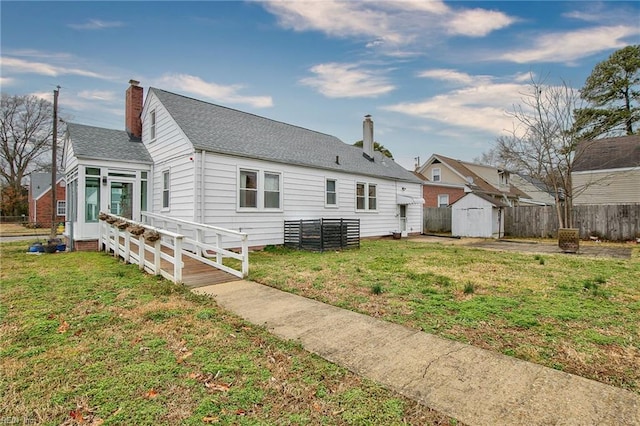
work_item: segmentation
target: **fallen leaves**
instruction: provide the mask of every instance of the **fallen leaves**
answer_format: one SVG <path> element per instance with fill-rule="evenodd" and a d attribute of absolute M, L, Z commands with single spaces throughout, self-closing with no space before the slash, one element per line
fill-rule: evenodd
<path fill-rule="evenodd" d="M 188 379 L 189 378 L 197 381 L 203 384 L 205 388 L 212 392 L 228 392 L 233 384 L 230 383 L 225 383 L 217 380 L 219 376 L 220 372 L 216 373 L 216 375 L 209 373 L 205 374 L 192 372 L 187 375 Z"/>
<path fill-rule="evenodd" d="M 145 391 L 144 397 L 147 399 L 154 399 L 158 397 L 159 393 L 153 388 L 151 388 L 151 389 L 146 392 Z"/>
<path fill-rule="evenodd" d="M 64 333 L 68 330 L 70 326 L 68 322 L 61 317 L 60 320 L 60 324 L 57 330 L 58 333 Z"/>

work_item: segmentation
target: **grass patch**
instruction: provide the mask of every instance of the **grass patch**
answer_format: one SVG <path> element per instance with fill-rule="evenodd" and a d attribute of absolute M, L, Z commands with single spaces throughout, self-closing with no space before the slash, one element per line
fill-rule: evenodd
<path fill-rule="evenodd" d="M 536 255 L 490 251 L 458 245 L 416 241 L 364 240 L 360 249 L 340 252 L 314 253 L 284 250 L 252 253 L 250 279 L 335 305 L 530 361 L 640 393 L 640 370 L 637 365 L 640 354 L 640 254 L 640 248 L 634 247 L 631 259 L 594 258 L 556 254 Z M 385 297 L 378 297 L 373 289 L 383 288 Z M 321 290 L 313 286 L 314 282 L 323 282 Z"/>
<path fill-rule="evenodd" d="M 0 372 L 0 419 L 18 419 L 26 424 L 119 424 L 142 425 L 173 424 L 197 425 L 210 423 L 275 425 L 292 424 L 451 424 L 452 420 L 304 351 L 295 343 L 281 341 L 219 308 L 208 298 L 197 296 L 182 287 L 139 272 L 136 266 L 123 264 L 102 253 L 69 253 L 37 256 L 25 254 L 26 243 L 1 244 L 2 260 L 0 275 Z M 318 264 L 315 273 L 323 273 L 330 265 Z M 275 247 L 268 253 L 289 256 Z"/>

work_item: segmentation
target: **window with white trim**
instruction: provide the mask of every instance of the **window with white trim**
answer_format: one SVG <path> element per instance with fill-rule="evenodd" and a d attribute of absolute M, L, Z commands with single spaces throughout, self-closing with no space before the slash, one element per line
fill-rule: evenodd
<path fill-rule="evenodd" d="M 150 139 L 153 140 L 156 138 L 156 112 L 157 111 L 153 110 L 150 113 Z"/>
<path fill-rule="evenodd" d="M 271 208 L 280 209 L 280 175 L 276 173 L 264 172 L 264 209 Z"/>
<path fill-rule="evenodd" d="M 162 173 L 163 188 L 162 193 L 162 208 L 165 209 L 169 208 L 170 198 L 170 172 L 167 170 Z"/>
<path fill-rule="evenodd" d="M 439 194 L 438 197 L 438 207 L 447 207 L 449 204 L 449 195 L 447 194 Z"/>
<path fill-rule="evenodd" d="M 64 200 L 57 200 L 57 204 L 56 215 L 59 216 L 66 216 L 66 201 Z"/>
<path fill-rule="evenodd" d="M 432 171 L 432 180 L 433 182 L 437 182 L 441 181 L 441 169 L 439 168 L 433 168 Z"/>
<path fill-rule="evenodd" d="M 376 184 L 357 182 L 356 185 L 356 210 L 377 210 L 377 188 Z"/>
<path fill-rule="evenodd" d="M 326 179 L 325 190 L 326 195 L 325 198 L 325 206 L 330 207 L 337 207 L 337 181 L 334 179 Z"/>
<path fill-rule="evenodd" d="M 245 169 L 239 169 L 238 202 L 238 208 L 243 209 L 255 209 L 266 210 L 281 209 L 282 197 L 282 177 L 281 173 L 268 171 Z"/>

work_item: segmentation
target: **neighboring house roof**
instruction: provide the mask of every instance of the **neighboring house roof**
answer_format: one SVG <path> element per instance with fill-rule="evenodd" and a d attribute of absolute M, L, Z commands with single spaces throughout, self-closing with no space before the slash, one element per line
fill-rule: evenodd
<path fill-rule="evenodd" d="M 73 149 L 74 155 L 79 158 L 141 163 L 152 163 L 151 157 L 142 142 L 131 140 L 126 131 L 102 128 L 72 123 L 67 123 L 67 129 Z"/>
<path fill-rule="evenodd" d="M 361 148 L 346 144 L 336 137 L 244 112 L 179 95 L 155 88 L 150 88 L 149 93 L 157 97 L 196 149 L 205 151 L 310 167 L 385 178 L 416 183 L 421 183 L 416 176 L 379 152 L 374 152 L 374 162 L 365 159 Z"/>
<path fill-rule="evenodd" d="M 43 172 L 34 172 L 30 174 L 30 186 L 31 196 L 33 200 L 40 198 L 44 194 L 51 189 L 51 173 Z M 65 178 L 62 174 L 57 174 L 56 184 Z"/>
<path fill-rule="evenodd" d="M 640 135 L 631 135 L 627 136 L 586 141 L 581 142 L 577 148 L 572 171 L 576 172 L 581 171 L 586 171 L 629 168 L 640 167 Z"/>
<path fill-rule="evenodd" d="M 482 192 L 494 195 L 504 195 L 516 197 L 518 194 L 512 194 L 509 192 L 503 192 L 493 186 L 476 173 L 466 166 L 459 160 L 457 160 L 435 153 L 433 157 L 440 161 L 458 174 L 464 179 L 470 178 L 467 186 L 475 192 Z"/>

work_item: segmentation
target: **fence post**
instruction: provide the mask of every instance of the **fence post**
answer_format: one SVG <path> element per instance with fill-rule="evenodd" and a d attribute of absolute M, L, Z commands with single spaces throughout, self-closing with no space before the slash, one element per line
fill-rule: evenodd
<path fill-rule="evenodd" d="M 130 233 L 125 231 L 124 236 L 124 259 L 125 263 L 130 263 Z"/>
<path fill-rule="evenodd" d="M 196 240 L 197 244 L 196 249 L 196 255 L 198 256 L 202 256 L 202 249 L 200 245 L 203 241 L 203 232 L 201 228 L 197 228 L 196 231 Z"/>
<path fill-rule="evenodd" d="M 243 278 L 247 278 L 249 271 L 248 240 L 246 236 L 242 240 L 242 256 L 243 254 L 242 263 L 242 270 Z"/>
<path fill-rule="evenodd" d="M 216 232 L 216 246 L 219 250 L 220 249 L 222 240 L 222 235 Z M 216 251 L 216 262 L 220 264 L 222 264 L 222 254 L 218 251 Z"/>
<path fill-rule="evenodd" d="M 161 265 L 161 239 L 159 239 L 154 242 L 154 271 L 153 271 L 155 275 L 160 275 Z"/>
<path fill-rule="evenodd" d="M 182 270 L 183 266 L 182 257 L 182 236 L 175 237 L 174 252 L 174 283 L 178 283 L 182 282 Z"/>
<path fill-rule="evenodd" d="M 138 252 L 139 260 L 139 268 L 140 270 L 144 270 L 146 261 L 145 258 L 145 254 L 146 248 L 145 250 L 146 243 L 143 235 L 140 235 L 138 240 L 139 244 L 139 254 Z"/>

